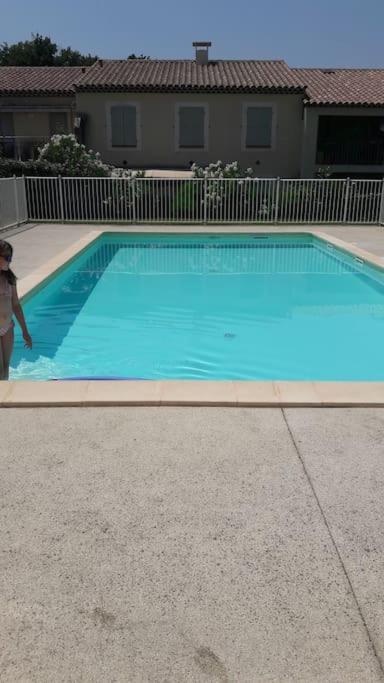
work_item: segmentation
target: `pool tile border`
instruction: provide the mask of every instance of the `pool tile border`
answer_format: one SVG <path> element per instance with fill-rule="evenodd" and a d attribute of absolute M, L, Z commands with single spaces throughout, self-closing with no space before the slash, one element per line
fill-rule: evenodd
<path fill-rule="evenodd" d="M 28 407 L 86 407 L 109 406 L 173 406 L 240 407 L 348 407 L 358 406 L 384 407 L 384 382 L 314 382 L 200 381 L 178 380 L 156 381 L 126 381 L 52 381 L 26 381 L 0 382 L 0 406 L 5 408 Z"/>
<path fill-rule="evenodd" d="M 20 407 L 63 407 L 130 406 L 195 406 L 244 407 L 340 407 L 367 406 L 384 407 L 384 382 L 324 382 L 280 381 L 200 381 L 196 380 L 122 381 L 0 381 L 0 406 L 5 408 Z M 19 282 L 19 296 L 23 299 L 34 292 L 44 281 L 51 277 L 104 233 L 111 230 L 92 230 L 64 251 Z M 334 237 L 321 230 L 302 230 L 301 233 L 316 237 L 376 267 L 384 268 L 384 259 L 347 242 Z M 192 233 L 190 227 L 179 226 L 178 232 Z M 126 233 L 138 232 L 129 228 Z M 252 232 L 252 226 L 247 227 L 247 232 Z M 291 233 L 300 232 L 296 227 Z"/>

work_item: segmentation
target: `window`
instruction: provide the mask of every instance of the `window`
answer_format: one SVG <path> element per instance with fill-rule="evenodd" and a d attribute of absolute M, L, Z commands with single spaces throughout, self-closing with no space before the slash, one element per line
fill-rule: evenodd
<path fill-rule="evenodd" d="M 0 156 L 3 155 L 10 158 L 15 157 L 15 141 L 13 137 L 14 135 L 14 127 L 13 112 L 0 112 Z"/>
<path fill-rule="evenodd" d="M 119 147 L 138 148 L 137 118 L 137 106 L 133 104 L 125 104 L 121 105 L 112 105 L 110 108 L 111 147 Z"/>
<path fill-rule="evenodd" d="M 63 134 L 68 132 L 67 121 L 67 112 L 50 112 L 49 117 L 50 135 L 59 134 Z"/>
<path fill-rule="evenodd" d="M 177 149 L 206 149 L 207 145 L 207 109 L 205 105 L 178 105 L 177 110 Z"/>
<path fill-rule="evenodd" d="M 266 105 L 262 106 L 258 105 L 245 105 L 245 149 L 260 148 L 270 149 L 273 145 L 273 124 L 274 114 L 273 107 Z"/>
<path fill-rule="evenodd" d="M 14 136 L 14 131 L 13 112 L 0 112 L 0 137 L 5 136 Z"/>

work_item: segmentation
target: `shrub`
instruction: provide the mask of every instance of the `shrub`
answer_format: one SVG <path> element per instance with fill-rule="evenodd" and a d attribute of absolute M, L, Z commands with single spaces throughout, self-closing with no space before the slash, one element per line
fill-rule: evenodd
<path fill-rule="evenodd" d="M 100 158 L 100 154 L 91 150 L 87 151 L 84 145 L 79 144 L 73 134 L 67 135 L 54 135 L 48 143 L 38 150 L 39 155 L 37 160 L 20 161 L 0 156 L 0 177 L 21 176 L 50 176 L 77 177 L 103 177 L 126 178 L 130 179 L 141 178 L 145 176 L 145 171 L 120 168 L 115 168 L 103 163 Z"/>
<path fill-rule="evenodd" d="M 32 160 L 26 161 L 17 161 L 17 160 L 0 157 L 0 177 L 24 176 L 57 176 L 62 173 L 62 169 L 60 165 L 45 161 L 36 161 Z"/>
<path fill-rule="evenodd" d="M 206 209 L 206 213 L 210 220 L 223 220 L 236 205 L 238 219 L 244 218 L 249 215 L 250 205 L 254 198 L 254 188 L 247 186 L 247 181 L 255 176 L 252 168 L 243 169 L 237 161 L 225 164 L 221 161 L 217 161 L 216 163 L 212 163 L 205 167 L 193 164 L 191 168 L 194 178 L 207 179 L 207 184 L 206 193 L 203 200 L 203 210 Z"/>
<path fill-rule="evenodd" d="M 255 176 L 252 168 L 242 169 L 237 161 L 225 164 L 221 161 L 217 161 L 216 163 L 212 163 L 205 167 L 202 167 L 195 163 L 190 167 L 193 173 L 193 177 L 198 178 L 251 178 Z"/>
<path fill-rule="evenodd" d="M 318 167 L 316 173 L 315 172 L 315 177 L 319 179 L 326 179 L 331 177 L 332 175 L 332 171 L 330 167 L 331 166 L 326 166 L 322 167 Z"/>
<path fill-rule="evenodd" d="M 50 141 L 41 148 L 38 160 L 60 165 L 63 176 L 90 177 L 108 177 L 111 173 L 110 167 L 105 164 L 101 161 L 100 154 L 90 150 L 86 150 L 85 145 L 79 143 L 74 134 L 62 135 L 57 134 L 52 136 Z"/>

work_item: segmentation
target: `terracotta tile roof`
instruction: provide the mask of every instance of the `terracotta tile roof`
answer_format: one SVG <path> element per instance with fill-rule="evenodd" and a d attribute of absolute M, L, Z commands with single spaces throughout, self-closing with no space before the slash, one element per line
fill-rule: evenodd
<path fill-rule="evenodd" d="M 77 91 L 185 92 L 272 93 L 302 93 L 306 105 L 351 106 L 384 106 L 384 69 L 347 69 L 291 68 L 283 61 L 222 61 L 211 61 L 206 65 L 197 64 L 195 60 L 100 60 L 91 67 L 54 67 L 0 67 L 0 95 L 70 95 Z"/>
<path fill-rule="evenodd" d="M 80 75 L 84 75 L 82 71 L 84 67 L 22 67 L 6 66 L 0 68 L 0 94 L 3 95 L 66 95 L 74 94 L 74 84 Z"/>
<path fill-rule="evenodd" d="M 211 61 L 205 65 L 198 64 L 195 60 L 99 60 L 84 74 L 76 85 L 76 91 L 134 91 L 157 92 L 263 92 L 288 93 L 303 92 L 300 80 L 284 61 Z"/>
<path fill-rule="evenodd" d="M 307 94 L 306 104 L 313 105 L 343 106 L 384 106 L 384 69 L 309 69 L 291 69 L 305 86 Z"/>

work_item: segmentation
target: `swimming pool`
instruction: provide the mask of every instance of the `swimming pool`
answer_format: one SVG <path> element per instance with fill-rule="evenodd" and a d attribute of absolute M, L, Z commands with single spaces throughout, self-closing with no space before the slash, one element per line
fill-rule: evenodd
<path fill-rule="evenodd" d="M 24 350 L 18 331 L 10 378 L 39 380 L 73 377 L 114 377 L 154 379 L 201 379 L 373 381 L 384 381 L 384 272 L 310 235 L 226 234 L 166 235 L 106 233 L 25 301 L 24 308 L 34 342 L 33 352 Z"/>

